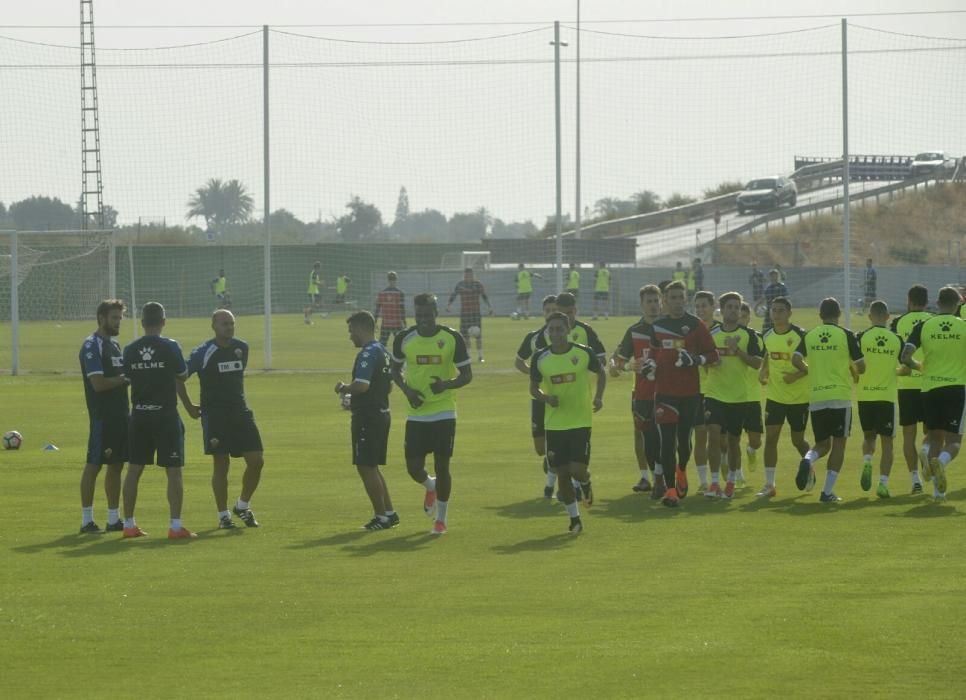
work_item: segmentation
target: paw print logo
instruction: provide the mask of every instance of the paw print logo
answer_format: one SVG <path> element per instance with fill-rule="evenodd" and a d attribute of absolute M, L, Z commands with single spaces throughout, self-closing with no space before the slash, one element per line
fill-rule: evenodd
<path fill-rule="evenodd" d="M 824 344 L 824 343 L 828 343 L 830 340 L 830 334 L 826 332 L 822 332 L 819 337 L 819 341 Z"/>
<path fill-rule="evenodd" d="M 940 328 L 942 332 L 949 332 L 952 328 L 952 323 L 949 321 L 944 321 L 940 323 Z"/>
<path fill-rule="evenodd" d="M 885 346 L 887 341 L 885 337 L 883 336 L 878 336 L 876 339 L 876 345 L 881 348 Z"/>
<path fill-rule="evenodd" d="M 155 352 L 153 348 L 149 347 L 144 347 L 139 350 L 141 357 L 144 362 L 148 362 L 152 360 Z"/>

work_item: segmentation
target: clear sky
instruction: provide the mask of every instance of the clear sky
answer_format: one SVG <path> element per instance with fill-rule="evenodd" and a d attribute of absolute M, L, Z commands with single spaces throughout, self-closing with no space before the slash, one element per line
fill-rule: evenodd
<path fill-rule="evenodd" d="M 376 203 L 390 221 L 401 184 L 408 188 L 412 209 L 438 208 L 448 215 L 483 207 L 504 220 L 533 219 L 539 226 L 554 207 L 552 20 L 564 23 L 562 57 L 564 211 L 575 208 L 575 0 L 431 2 L 427 0 L 306 3 L 290 1 L 168 0 L 164 3 L 96 0 L 99 85 L 106 199 L 127 223 L 141 217 L 183 221 L 186 198 L 209 177 L 239 178 L 255 193 L 256 207 L 262 208 L 262 36 L 255 29 L 271 24 L 272 208 L 286 207 L 304 219 L 337 217 L 351 194 Z M 834 156 L 842 150 L 839 17 L 849 17 L 851 147 L 853 153 L 904 154 L 934 148 L 966 154 L 966 14 L 862 16 L 871 13 L 964 9 L 959 1 L 812 2 L 794 7 L 805 18 L 771 19 L 792 12 L 771 2 L 651 2 L 644 11 L 613 0 L 584 0 L 581 5 L 582 206 L 591 208 L 602 197 L 626 197 L 641 189 L 695 195 L 721 181 L 792 170 L 794 155 Z M 36 0 L 4 6 L 0 36 L 68 47 L 60 48 L 0 39 L 0 93 L 6 96 L 0 135 L 0 201 L 8 203 L 34 193 L 74 200 L 79 189 L 78 1 Z M 122 49 L 199 45 L 142 52 Z M 58 29 L 19 28 L 15 25 L 64 25 Z"/>

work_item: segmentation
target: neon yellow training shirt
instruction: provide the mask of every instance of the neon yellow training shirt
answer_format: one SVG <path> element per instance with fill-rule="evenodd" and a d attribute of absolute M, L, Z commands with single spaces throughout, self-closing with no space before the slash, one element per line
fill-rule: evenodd
<path fill-rule="evenodd" d="M 548 347 L 538 353 L 531 365 L 530 375 L 532 380 L 539 382 L 541 390 L 546 394 L 559 397 L 559 405 L 554 407 L 546 403 L 544 423 L 546 430 L 567 430 L 586 427 L 591 427 L 593 408 L 590 376 L 599 372 L 601 365 L 592 349 L 584 345 L 570 343 L 566 351 L 556 354 Z"/>
<path fill-rule="evenodd" d="M 392 358 L 397 363 L 406 362 L 405 379 L 408 386 L 422 393 L 423 403 L 417 408 L 408 405 L 408 420 L 428 422 L 456 417 L 456 403 L 455 390 L 448 389 L 436 395 L 429 387 L 436 379 L 449 380 L 458 376 L 458 368 L 471 364 L 464 340 L 458 332 L 449 327 L 437 326 L 431 336 L 421 336 L 414 326 L 396 335 L 393 343 Z"/>

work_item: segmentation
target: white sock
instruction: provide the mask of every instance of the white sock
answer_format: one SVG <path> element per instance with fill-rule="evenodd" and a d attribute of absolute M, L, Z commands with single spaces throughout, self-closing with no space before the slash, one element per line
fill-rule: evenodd
<path fill-rule="evenodd" d="M 93 514 L 94 510 L 93 505 L 89 507 L 82 507 L 82 525 L 86 525 L 93 522 Z"/>
<path fill-rule="evenodd" d="M 382 523 L 388 523 L 390 519 L 388 515 L 382 514 L 376 514 L 375 516 L 377 520 L 378 520 Z"/>
<path fill-rule="evenodd" d="M 448 501 L 437 500 L 437 509 L 436 520 L 446 523 L 448 503 Z"/>
<path fill-rule="evenodd" d="M 219 511 L 218 514 L 219 519 L 222 519 L 226 517 L 230 517 L 230 513 L 228 509 L 223 511 Z"/>
<path fill-rule="evenodd" d="M 942 451 L 938 457 L 939 462 L 944 466 L 948 465 L 952 458 L 948 451 Z"/>
<path fill-rule="evenodd" d="M 640 478 L 643 479 L 648 479 L 649 475 L 649 470 L 647 469 L 640 469 Z"/>
<path fill-rule="evenodd" d="M 863 463 L 866 464 L 870 464 L 872 463 L 873 455 L 871 454 L 867 454 L 863 455 Z"/>
<path fill-rule="evenodd" d="M 554 487 L 556 483 L 557 477 L 556 473 L 548 471 L 546 475 L 546 486 L 552 488 Z"/>
<path fill-rule="evenodd" d="M 744 481 L 745 479 L 744 475 L 743 468 L 739 468 L 736 473 L 737 478 L 740 480 Z"/>
<path fill-rule="evenodd" d="M 567 513 L 573 518 L 579 517 L 579 513 L 578 504 L 576 500 L 571 503 L 566 505 Z"/>
<path fill-rule="evenodd" d="M 663 467 L 660 463 L 656 463 L 654 468 L 654 472 L 655 476 L 659 475 L 663 476 Z"/>
<path fill-rule="evenodd" d="M 804 459 L 808 460 L 813 466 L 819 457 L 817 452 L 813 449 L 810 449 L 805 455 Z"/>
<path fill-rule="evenodd" d="M 720 482 L 720 471 L 714 471 L 712 472 L 711 473 L 711 483 L 715 484 L 719 484 Z"/>
<path fill-rule="evenodd" d="M 393 510 L 388 510 L 384 512 L 384 514 L 386 518 L 391 518 L 394 514 L 395 516 L 395 511 Z"/>
<path fill-rule="evenodd" d="M 753 456 L 757 453 L 757 449 L 750 446 L 746 446 L 746 452 L 748 456 Z"/>
<path fill-rule="evenodd" d="M 825 484 L 823 489 L 823 493 L 828 494 L 832 494 L 839 473 L 834 471 L 829 470 L 826 475 Z"/>
<path fill-rule="evenodd" d="M 119 513 L 119 509 L 108 509 L 108 524 L 114 524 L 118 522 L 120 518 Z"/>
<path fill-rule="evenodd" d="M 921 481 L 920 476 L 918 470 L 910 472 L 911 480 L 913 485 L 920 484 L 921 486 Z"/>
<path fill-rule="evenodd" d="M 766 485 L 769 486 L 775 486 L 775 477 L 776 467 L 765 467 Z"/>
<path fill-rule="evenodd" d="M 704 464 L 700 464 L 695 466 L 699 477 L 699 484 L 706 484 L 708 479 L 708 465 Z"/>
<path fill-rule="evenodd" d="M 720 466 L 727 468 L 729 465 L 729 457 L 727 452 L 721 452 L 721 459 Z"/>
<path fill-rule="evenodd" d="M 135 528 L 136 526 L 135 519 L 132 515 L 132 517 L 124 519 L 124 528 Z"/>
<path fill-rule="evenodd" d="M 434 477 L 428 477 L 426 481 L 423 482 L 423 486 L 425 487 L 427 491 L 436 491 L 436 481 Z"/>
<path fill-rule="evenodd" d="M 880 479 L 879 480 L 880 484 L 887 485 L 889 480 L 889 475 L 880 475 Z"/>
<path fill-rule="evenodd" d="M 171 518 L 170 523 L 170 528 L 176 531 L 182 529 L 182 522 L 180 518 Z"/>
<path fill-rule="evenodd" d="M 929 443 L 924 441 L 919 451 L 924 458 L 928 460 L 929 454 L 931 448 Z"/>
<path fill-rule="evenodd" d="M 576 479 L 572 478 L 571 481 L 573 486 L 575 490 L 581 487 L 581 486 L 580 482 Z"/>
<path fill-rule="evenodd" d="M 249 502 L 241 500 L 240 496 L 236 502 L 235 509 L 242 510 L 247 510 L 249 507 Z"/>
<path fill-rule="evenodd" d="M 728 475 L 728 481 L 730 482 L 734 482 L 736 481 L 736 477 L 738 473 L 734 470 L 729 470 Z"/>

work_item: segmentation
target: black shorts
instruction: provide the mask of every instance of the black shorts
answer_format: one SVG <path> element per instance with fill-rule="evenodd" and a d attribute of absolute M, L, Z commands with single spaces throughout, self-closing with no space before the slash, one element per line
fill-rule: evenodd
<path fill-rule="evenodd" d="M 609 300 L 609 291 L 594 291 L 594 300 L 600 300 L 605 301 Z"/>
<path fill-rule="evenodd" d="M 827 408 L 810 411 L 814 437 L 814 441 L 818 443 L 830 438 L 839 438 L 848 437 L 851 429 L 852 415 L 852 407 L 846 408 Z"/>
<path fill-rule="evenodd" d="M 654 421 L 654 399 L 637 399 L 632 396 L 631 406 L 636 430 L 643 432 L 647 430 Z"/>
<path fill-rule="evenodd" d="M 429 422 L 408 420 L 406 424 L 405 439 L 405 458 L 420 457 L 432 453 L 439 457 L 451 457 L 454 449 L 456 426 L 456 420 L 452 418 Z"/>
<path fill-rule="evenodd" d="M 698 401 L 693 424 L 695 427 L 699 426 L 703 426 L 707 424 L 707 411 L 706 400 L 703 394 L 698 394 Z"/>
<path fill-rule="evenodd" d="M 128 430 L 129 416 L 124 415 L 114 418 L 90 418 L 89 435 L 86 463 L 98 465 L 128 462 L 129 447 Z"/>
<path fill-rule="evenodd" d="M 546 405 L 543 401 L 531 400 L 531 427 L 532 437 L 536 438 L 544 436 L 546 432 L 545 427 L 545 409 Z"/>
<path fill-rule="evenodd" d="M 692 426 L 700 403 L 701 395 L 697 394 L 688 396 L 677 396 L 657 394 L 655 398 L 655 420 L 658 425 L 675 424 L 686 422 Z"/>
<path fill-rule="evenodd" d="M 533 292 L 518 292 L 516 298 L 518 302 L 529 301 Z"/>
<path fill-rule="evenodd" d="M 391 424 L 391 416 L 389 412 L 373 411 L 375 412 L 353 412 L 351 420 L 351 435 L 353 458 L 353 464 L 359 466 L 376 466 L 386 464 L 389 432 Z"/>
<path fill-rule="evenodd" d="M 260 434 L 251 409 L 237 412 L 203 410 L 201 418 L 204 454 L 209 455 L 227 454 L 233 457 L 240 457 L 247 452 L 259 452 L 263 450 Z"/>
<path fill-rule="evenodd" d="M 344 304 L 345 300 L 345 294 L 336 294 L 334 298 L 334 303 L 337 304 Z"/>
<path fill-rule="evenodd" d="M 309 293 L 308 296 L 309 305 L 314 306 L 319 306 L 321 302 L 321 298 L 319 294 L 313 294 Z"/>
<path fill-rule="evenodd" d="M 804 432 L 808 423 L 809 407 L 807 403 L 795 404 L 787 404 L 767 399 L 765 406 L 765 426 L 777 425 L 782 426 L 786 420 L 792 432 Z"/>
<path fill-rule="evenodd" d="M 858 407 L 861 429 L 865 432 L 873 432 L 879 436 L 894 437 L 896 432 L 896 404 L 888 401 L 858 401 Z"/>
<path fill-rule="evenodd" d="M 548 430 L 546 441 L 547 457 L 550 467 L 557 469 L 572 463 L 589 464 L 591 448 L 591 428 L 585 427 L 566 430 Z"/>
<path fill-rule="evenodd" d="M 945 386 L 932 389 L 922 393 L 926 426 L 927 430 L 940 430 L 950 433 L 962 435 L 966 421 L 966 387 L 962 386 Z"/>
<path fill-rule="evenodd" d="M 707 411 L 707 424 L 710 426 L 719 425 L 723 433 L 735 436 L 740 436 L 745 422 L 745 415 L 748 404 L 744 403 L 728 403 L 707 396 L 704 400 Z"/>
<path fill-rule="evenodd" d="M 902 426 L 914 425 L 925 422 L 925 415 L 921 391 L 918 389 L 899 389 L 898 394 L 899 424 Z"/>
<path fill-rule="evenodd" d="M 380 330 L 380 343 L 385 346 L 389 347 L 386 345 L 390 335 L 395 335 L 403 331 L 403 328 L 395 328 L 387 327 L 383 325 Z"/>
<path fill-rule="evenodd" d="M 184 463 L 184 426 L 178 413 L 134 412 L 131 416 L 129 430 L 129 463 L 143 465 L 157 464 L 162 467 L 182 467 Z"/>
<path fill-rule="evenodd" d="M 469 328 L 474 326 L 479 327 L 482 335 L 482 319 L 480 314 L 471 314 L 467 315 L 461 315 L 460 320 L 460 334 L 465 338 L 469 338 Z"/>
<path fill-rule="evenodd" d="M 575 297 L 577 297 L 579 293 L 579 289 L 577 288 L 569 288 L 565 290 L 568 294 L 569 293 Z"/>
<path fill-rule="evenodd" d="M 764 433 L 762 417 L 762 410 L 760 401 L 751 401 L 744 404 L 743 412 L 742 427 L 745 432 L 752 433 Z"/>

